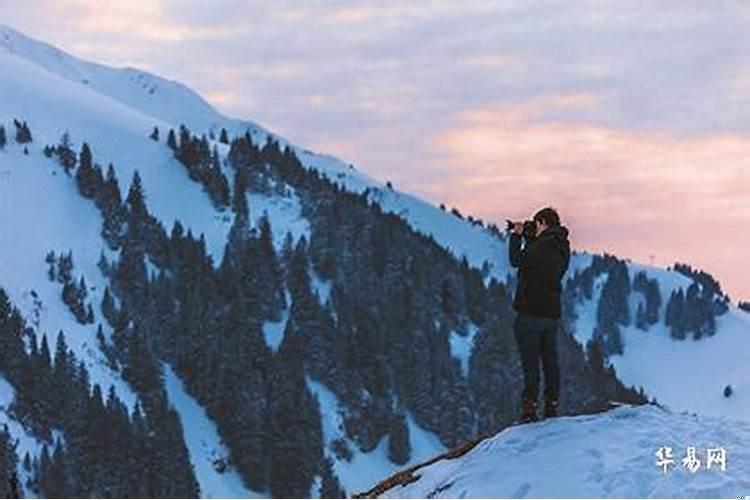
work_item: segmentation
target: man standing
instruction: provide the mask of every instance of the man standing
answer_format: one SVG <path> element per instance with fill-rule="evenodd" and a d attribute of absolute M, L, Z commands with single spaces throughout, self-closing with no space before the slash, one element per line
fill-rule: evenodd
<path fill-rule="evenodd" d="M 559 216 L 553 208 L 547 207 L 534 214 L 535 231 L 524 231 L 524 223 L 514 223 L 510 237 L 509 249 L 511 266 L 518 268 L 517 287 L 513 304 L 516 315 L 513 326 L 524 373 L 524 387 L 521 404 L 521 422 L 536 421 L 539 379 L 539 362 L 541 358 L 544 375 L 544 418 L 556 416 L 559 399 L 559 373 L 557 355 L 557 337 L 561 307 L 562 279 L 568 267 L 570 255 L 570 248 L 567 228 L 561 225 Z M 523 250 L 521 246 L 522 234 L 526 241 Z"/>

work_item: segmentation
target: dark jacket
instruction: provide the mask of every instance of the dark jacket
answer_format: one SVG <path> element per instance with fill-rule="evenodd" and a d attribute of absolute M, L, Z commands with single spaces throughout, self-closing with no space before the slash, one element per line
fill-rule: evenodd
<path fill-rule="evenodd" d="M 568 238 L 568 230 L 563 226 L 555 226 L 546 228 L 537 238 L 527 241 L 525 248 L 521 249 L 522 236 L 511 233 L 509 247 L 511 265 L 518 268 L 518 280 L 513 306 L 516 311 L 530 315 L 558 319 L 561 314 L 561 308 L 562 278 L 568 268 L 570 256 L 570 247 Z"/>

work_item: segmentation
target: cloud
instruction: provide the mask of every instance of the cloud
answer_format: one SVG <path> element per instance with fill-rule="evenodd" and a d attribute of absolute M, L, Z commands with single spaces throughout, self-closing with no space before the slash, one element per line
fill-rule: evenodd
<path fill-rule="evenodd" d="M 742 266 L 750 239 L 750 232 L 741 230 L 750 219 L 750 136 L 728 133 L 697 137 L 685 137 L 676 134 L 619 130 L 600 126 L 559 122 L 539 122 L 531 118 L 544 114 L 551 105 L 592 105 L 586 97 L 550 96 L 528 102 L 460 112 L 455 117 L 455 127 L 435 137 L 433 144 L 443 154 L 441 174 L 430 188 L 430 196 L 492 220 L 528 216 L 546 204 L 555 205 L 574 227 L 574 240 L 580 247 L 606 251 L 648 262 L 652 255 L 658 255 L 662 264 L 667 265 L 677 260 L 688 261 L 729 277 Z M 736 290 L 746 290 L 748 283 L 735 282 Z"/>

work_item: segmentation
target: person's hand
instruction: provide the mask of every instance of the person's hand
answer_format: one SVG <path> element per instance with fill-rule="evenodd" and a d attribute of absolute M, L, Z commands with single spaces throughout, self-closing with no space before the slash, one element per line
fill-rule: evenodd
<path fill-rule="evenodd" d="M 513 234 L 521 235 L 523 231 L 523 223 L 519 222 L 515 222 L 513 226 L 513 231 L 512 229 Z"/>

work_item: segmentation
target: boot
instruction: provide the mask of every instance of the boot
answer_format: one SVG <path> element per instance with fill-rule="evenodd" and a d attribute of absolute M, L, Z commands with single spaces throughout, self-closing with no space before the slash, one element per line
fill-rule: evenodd
<path fill-rule="evenodd" d="M 535 400 L 525 397 L 522 400 L 521 417 L 519 422 L 524 423 L 534 422 L 538 420 L 537 411 L 537 403 Z"/>
<path fill-rule="evenodd" d="M 558 408 L 559 402 L 557 399 L 553 399 L 545 398 L 544 408 L 543 415 L 544 418 L 549 418 L 558 416 Z"/>

